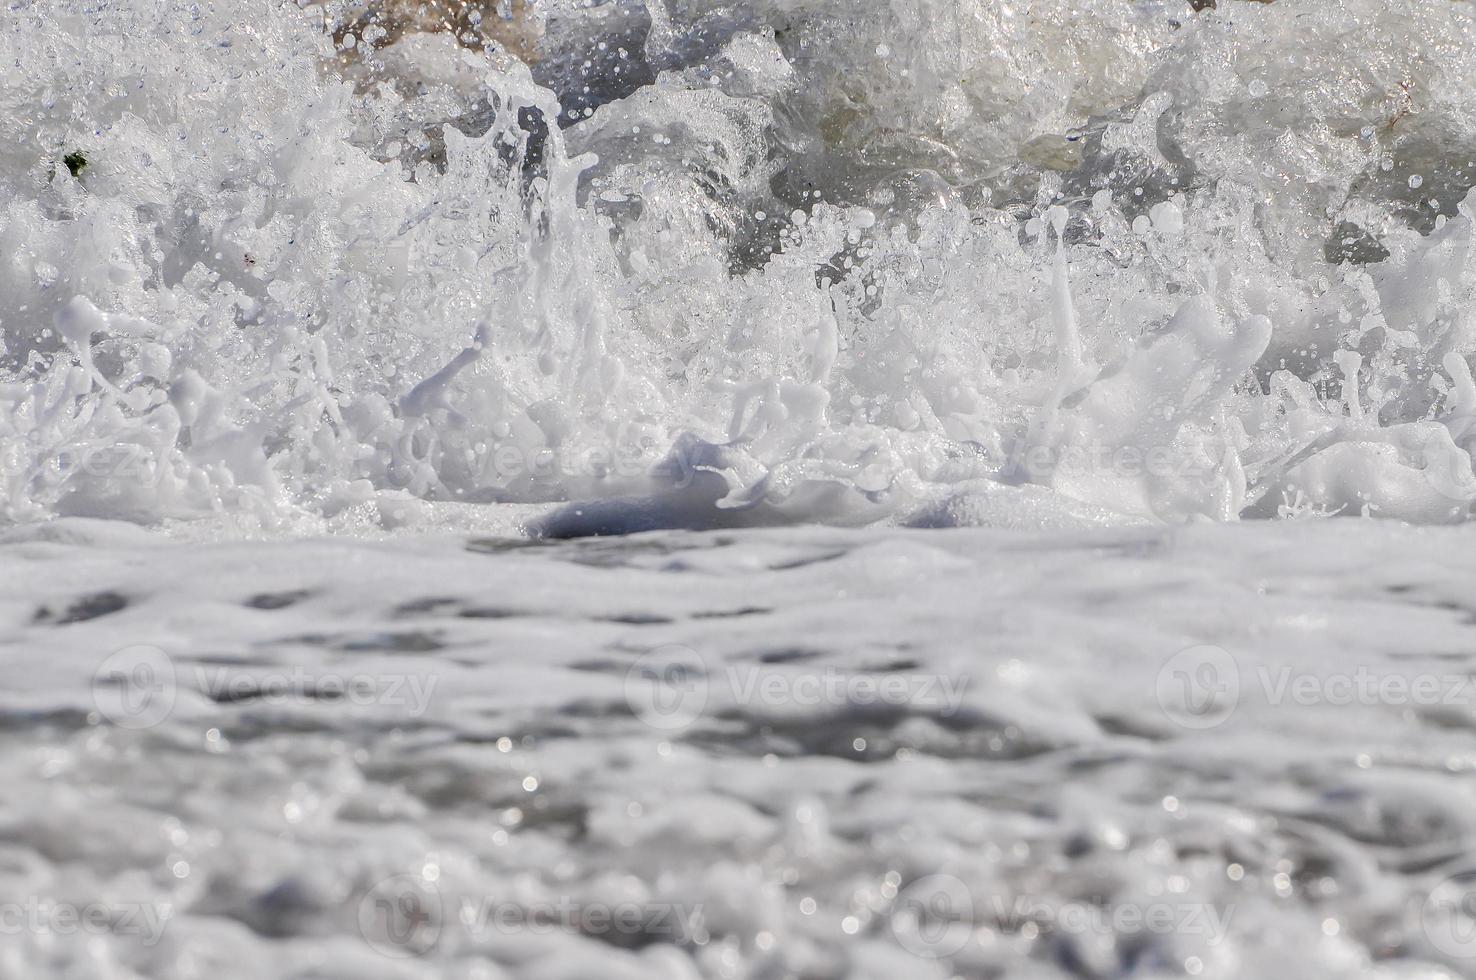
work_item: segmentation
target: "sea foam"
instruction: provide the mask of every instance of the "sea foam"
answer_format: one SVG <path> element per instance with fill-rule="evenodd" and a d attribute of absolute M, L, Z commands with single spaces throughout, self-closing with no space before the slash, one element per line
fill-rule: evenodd
<path fill-rule="evenodd" d="M 1430 523 L 1466 520 L 1476 496 L 1470 453 L 1476 396 L 1469 369 L 1476 295 L 1473 11 L 1460 2 L 1228 4 L 1196 13 L 1172 3 L 935 3 L 855 9 L 831 0 L 540 7 L 536 57 L 433 32 L 354 36 L 343 5 L 76 2 L 14 3 L 0 41 L 0 332 L 4 345 L 0 511 L 13 522 L 69 515 L 151 522 L 205 519 L 259 532 L 413 524 L 440 505 L 572 505 L 529 527 L 549 533 L 774 522 L 1155 522 L 1361 513 Z"/>

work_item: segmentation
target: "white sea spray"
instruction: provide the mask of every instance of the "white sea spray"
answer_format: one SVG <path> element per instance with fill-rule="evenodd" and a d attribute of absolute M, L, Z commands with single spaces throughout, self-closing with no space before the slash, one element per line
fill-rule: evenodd
<path fill-rule="evenodd" d="M 415 522 L 428 502 L 578 502 L 582 523 L 557 516 L 536 526 L 548 532 L 784 521 L 991 522 L 1047 512 L 1097 522 L 1356 512 L 1438 523 L 1465 519 L 1476 491 L 1469 461 L 1476 225 L 1470 5 L 1442 0 L 1400 4 L 1233 3 L 1195 15 L 1174 5 L 931 3 L 854 11 L 830 1 L 672 6 L 656 39 L 620 57 L 653 81 L 551 126 L 578 93 L 558 56 L 600 11 L 549 6 L 546 62 L 464 50 L 445 34 L 409 34 L 364 61 L 335 57 L 320 8 L 273 3 L 69 3 L 11 3 L 0 67 L 0 325 L 5 357 L 0 511 L 13 521 L 72 514 L 154 521 L 208 517 L 267 531 Z M 1348 57 L 1344 40 L 1357 26 L 1368 57 Z"/>

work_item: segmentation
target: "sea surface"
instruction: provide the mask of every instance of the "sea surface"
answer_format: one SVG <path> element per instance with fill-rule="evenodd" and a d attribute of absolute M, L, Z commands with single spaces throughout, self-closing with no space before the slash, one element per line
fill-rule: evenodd
<path fill-rule="evenodd" d="M 398 536 L 374 540 L 184 543 L 75 518 L 0 537 L 7 681 L 0 705 L 0 882 L 5 977 L 1442 977 L 1475 975 L 1476 685 L 1476 551 L 1470 531 L 1322 521 L 1055 533 L 805 529 L 667 533 L 542 544 L 518 537 Z M 105 925 L 68 929 L 59 910 L 106 910 Z"/>
<path fill-rule="evenodd" d="M 435 0 L 0 0 L 0 896 L 0 978 L 876 978 L 1476 978 L 1476 470 L 1476 6 L 1466 0 L 908 0 Z"/>

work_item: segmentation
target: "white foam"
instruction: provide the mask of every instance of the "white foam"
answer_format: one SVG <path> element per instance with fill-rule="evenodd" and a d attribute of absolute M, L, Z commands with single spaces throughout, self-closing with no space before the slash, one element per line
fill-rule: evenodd
<path fill-rule="evenodd" d="M 69 518 L 0 543 L 0 611 L 7 645 L 35 652 L 0 691 L 0 884 L 6 916 L 0 975 L 259 976 L 751 977 L 815 968 L 837 978 L 974 975 L 1406 978 L 1462 975 L 1471 962 L 1466 843 L 1472 833 L 1469 649 L 1470 530 L 1326 522 L 1042 532 L 797 528 L 548 543 L 402 533 L 384 540 L 176 543 Z M 107 909 L 109 925 L 80 937 L 55 918 L 28 918 L 28 906 Z M 409 878 L 418 899 L 387 911 L 404 928 L 398 945 L 363 917 Z M 626 904 L 653 928 L 622 932 L 559 914 Z M 1206 712 L 1177 698 L 1208 671 L 1221 690 Z M 1152 930 L 1116 915 L 1168 915 Z M 640 699 L 654 682 L 670 701 Z"/>
<path fill-rule="evenodd" d="M 6 376 L 1 511 L 13 521 L 72 514 L 142 521 L 206 520 L 268 534 L 329 528 L 348 509 L 369 507 L 396 527 L 430 518 L 418 501 L 488 504 L 624 500 L 656 525 L 688 452 L 723 485 L 675 507 L 681 523 L 914 520 L 1036 506 L 1030 484 L 1128 521 L 1357 512 L 1420 521 L 1464 521 L 1476 496 L 1469 455 L 1473 208 L 1469 6 L 1422 0 L 1396 18 L 1377 4 L 1234 3 L 1195 16 L 1170 4 L 1043 4 L 1027 18 L 1006 4 L 929 3 L 853 17 L 827 1 L 753 5 L 745 17 L 673 8 L 654 41 L 625 56 L 660 76 L 536 147 L 527 114 L 557 117 L 557 97 L 512 56 L 461 51 L 448 38 L 411 35 L 357 67 L 333 59 L 317 12 L 176 2 L 93 4 L 16 3 L 0 44 L 6 88 L 0 230 Z M 551 7 L 549 45 L 574 43 L 558 20 L 594 24 Z M 990 508 L 949 506 L 992 479 Z M 1369 29 L 1367 58 L 1344 48 L 1353 23 Z"/>

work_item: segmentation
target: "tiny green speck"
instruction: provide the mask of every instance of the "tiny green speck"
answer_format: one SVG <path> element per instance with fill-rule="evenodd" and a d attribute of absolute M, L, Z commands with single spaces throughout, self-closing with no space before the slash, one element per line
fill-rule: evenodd
<path fill-rule="evenodd" d="M 63 160 L 64 163 L 74 178 L 79 176 L 80 172 L 87 166 L 87 158 L 80 152 L 73 152 L 66 155 Z"/>

